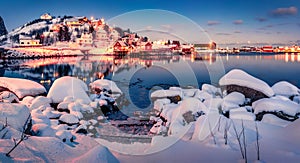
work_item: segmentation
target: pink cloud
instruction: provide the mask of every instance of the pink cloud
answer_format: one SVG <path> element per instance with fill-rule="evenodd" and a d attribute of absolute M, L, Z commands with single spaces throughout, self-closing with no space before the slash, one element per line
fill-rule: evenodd
<path fill-rule="evenodd" d="M 292 6 L 291 7 L 285 8 L 278 8 L 272 11 L 271 14 L 274 16 L 281 16 L 292 15 L 296 15 L 298 13 L 298 9 L 296 7 Z"/>

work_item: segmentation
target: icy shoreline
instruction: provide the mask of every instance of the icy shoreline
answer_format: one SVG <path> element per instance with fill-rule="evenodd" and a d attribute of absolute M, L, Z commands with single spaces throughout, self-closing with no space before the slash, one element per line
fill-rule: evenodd
<path fill-rule="evenodd" d="M 204 84 L 201 89 L 184 89 L 177 87 L 171 87 L 167 90 L 159 90 L 152 93 L 151 97 L 154 103 L 154 110 L 158 113 L 149 119 L 155 124 L 151 127 L 137 128 L 133 127 L 131 131 L 126 128 L 126 124 L 133 124 L 140 123 L 135 120 L 127 117 L 115 108 L 114 100 L 120 96 L 122 92 L 113 81 L 105 80 L 94 81 L 90 86 L 95 93 L 90 96 L 86 93 L 89 89 L 85 83 L 78 79 L 71 77 L 64 77 L 57 79 L 46 96 L 38 96 L 46 91 L 41 87 L 35 84 L 28 85 L 10 84 L 14 79 L 0 78 L 0 87 L 5 88 L 0 91 L 0 160 L 7 161 L 46 161 L 50 162 L 79 161 L 97 162 L 100 158 L 103 162 L 112 162 L 161 161 L 169 162 L 173 160 L 180 161 L 188 160 L 192 162 L 218 160 L 222 160 L 238 162 L 242 160 L 235 132 L 244 131 L 248 157 L 247 161 L 253 161 L 257 159 L 255 145 L 258 140 L 261 145 L 261 161 L 276 161 L 285 159 L 292 162 L 300 160 L 300 155 L 297 129 L 300 125 L 298 118 L 300 114 L 300 90 L 296 86 L 284 81 L 276 83 L 271 87 L 264 82 L 241 70 L 234 69 L 221 78 L 219 83 L 220 87 Z M 109 134 L 119 137 L 125 137 L 132 136 L 150 138 L 150 143 L 135 142 L 131 143 L 113 142 L 106 139 L 101 139 L 101 134 Z M 12 152 L 11 157 L 6 157 L 5 153 L 14 146 L 13 139 L 19 139 L 25 124 L 29 138 L 25 140 Z M 179 155 L 171 158 L 172 153 L 179 153 L 185 151 L 187 155 Z M 30 122 L 26 124 L 27 115 L 30 114 Z M 195 151 L 206 154 L 200 157 Z M 148 133 L 148 135 L 135 135 L 139 133 Z M 15 79 L 24 82 L 29 82 L 24 79 Z M 257 123 L 259 133 L 255 128 Z M 117 128 L 125 125 L 124 129 Z M 271 157 L 272 152 L 277 154 Z M 288 136 L 283 133 L 290 132 Z"/>

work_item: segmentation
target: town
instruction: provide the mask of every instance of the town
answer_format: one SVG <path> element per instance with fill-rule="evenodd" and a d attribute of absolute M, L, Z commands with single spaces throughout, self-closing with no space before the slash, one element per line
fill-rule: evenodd
<path fill-rule="evenodd" d="M 183 55 L 188 54 L 208 53 L 227 54 L 236 54 L 245 53 L 264 54 L 287 53 L 300 53 L 300 47 L 296 45 L 290 46 L 279 46 L 275 47 L 270 45 L 260 47 L 250 46 L 244 46 L 231 48 L 225 47 L 217 47 L 216 43 L 212 41 L 208 43 L 182 43 L 178 40 L 152 40 L 146 36 L 139 36 L 138 33 L 131 32 L 130 29 L 124 30 L 119 27 L 112 27 L 107 24 L 103 18 L 99 19 L 92 17 L 89 20 L 86 16 L 77 17 L 71 16 L 55 17 L 47 13 L 41 15 L 38 19 L 31 21 L 7 34 L 0 37 L 0 42 L 2 42 L 1 58 L 23 58 L 42 57 L 65 56 L 70 56 L 82 54 L 85 55 L 92 55 L 113 54 L 124 55 L 133 53 L 144 54 L 158 53 L 173 54 L 179 54 Z"/>

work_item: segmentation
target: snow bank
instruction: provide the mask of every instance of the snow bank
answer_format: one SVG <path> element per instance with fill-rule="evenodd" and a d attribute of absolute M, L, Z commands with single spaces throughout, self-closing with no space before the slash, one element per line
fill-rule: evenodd
<path fill-rule="evenodd" d="M 110 80 L 104 79 L 99 79 L 95 81 L 90 84 L 90 87 L 93 89 L 97 88 L 102 90 L 106 89 L 108 91 L 112 91 L 112 93 L 117 93 L 122 94 L 122 91 L 117 87 L 116 83 Z"/>
<path fill-rule="evenodd" d="M 51 88 L 50 89 L 48 94 L 47 97 L 52 99 L 53 103 L 59 103 L 63 101 L 65 97 L 70 96 L 71 96 L 75 99 L 81 99 L 85 101 L 85 103 L 90 103 L 91 101 L 86 92 L 88 91 L 88 88 L 86 84 L 82 81 L 74 77 L 66 76 L 55 80 Z"/>
<path fill-rule="evenodd" d="M 4 92 L 0 92 L 0 102 L 5 102 L 10 103 L 16 101 L 14 102 L 19 102 L 19 100 L 17 96 L 11 92 L 7 91 L 2 91 Z"/>
<path fill-rule="evenodd" d="M 233 69 L 222 77 L 219 81 L 219 83 L 221 86 L 232 85 L 236 85 L 251 88 L 255 90 L 259 91 L 263 93 L 267 96 L 270 97 L 274 95 L 274 91 L 272 90 L 268 84 L 261 80 L 256 78 L 241 70 L 237 69 Z"/>
<path fill-rule="evenodd" d="M 292 84 L 288 82 L 284 81 L 280 81 L 280 82 L 275 83 L 272 87 L 273 90 L 276 95 L 280 95 L 288 97 L 300 95 L 300 91 L 299 88 L 298 88 Z"/>
<path fill-rule="evenodd" d="M 41 85 L 40 84 L 30 80 L 25 79 L 11 78 L 4 77 L 0 77 L 0 87 L 3 87 L 8 89 L 16 94 L 20 99 L 26 96 L 34 96 L 46 93 L 46 89 Z"/>
<path fill-rule="evenodd" d="M 270 124 L 278 126 L 285 127 L 292 123 L 292 122 L 280 119 L 280 118 L 272 114 L 267 114 L 265 115 L 264 115 L 262 120 L 261 121 L 261 122 Z"/>
<path fill-rule="evenodd" d="M 50 104 L 52 101 L 51 99 L 43 96 L 39 96 L 37 97 L 33 100 L 31 102 L 30 109 L 35 109 L 41 106 L 50 106 Z"/>
<path fill-rule="evenodd" d="M 17 130 L 22 132 L 23 131 L 23 127 L 27 119 L 30 114 L 29 110 L 25 105 L 19 104 L 1 103 L 0 104 L 0 121 L 5 124 L 7 117 L 7 122 L 9 126 Z"/>
<path fill-rule="evenodd" d="M 262 99 L 253 103 L 252 106 L 254 110 L 254 113 L 257 114 L 263 112 L 263 111 L 268 112 L 277 112 L 281 111 L 286 114 L 291 116 L 295 116 L 296 114 L 300 112 L 300 105 L 296 103 L 291 101 L 287 101 L 275 99 Z"/>
<path fill-rule="evenodd" d="M 72 162 L 77 163 L 87 163 L 85 162 L 94 163 L 98 162 L 105 163 L 116 163 L 120 162 L 112 155 L 112 153 L 107 149 L 108 148 L 101 145 L 98 145 L 83 155 L 79 157 L 72 160 Z"/>

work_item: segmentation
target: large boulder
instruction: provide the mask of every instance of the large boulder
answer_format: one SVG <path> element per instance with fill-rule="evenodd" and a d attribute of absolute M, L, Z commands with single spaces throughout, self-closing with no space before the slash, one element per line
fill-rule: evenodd
<path fill-rule="evenodd" d="M 75 100 L 77 99 L 81 99 L 86 103 L 90 103 L 91 101 L 86 92 L 88 91 L 88 87 L 87 86 L 84 82 L 79 79 L 78 79 L 74 77 L 66 76 L 55 80 L 49 91 L 48 95 L 46 96 L 49 98 L 51 98 L 53 103 L 58 103 L 63 102 L 65 97 L 70 96 L 72 96 Z"/>
<path fill-rule="evenodd" d="M 219 84 L 224 92 L 225 89 L 228 93 L 235 92 L 239 92 L 245 95 L 246 98 L 250 98 L 252 102 L 257 100 L 263 98 L 274 96 L 274 92 L 270 87 L 268 84 L 261 80 L 256 78 L 241 70 L 237 69 L 233 69 L 222 77 L 219 81 Z"/>
<path fill-rule="evenodd" d="M 1 87 L 8 90 L 12 92 L 20 99 L 21 99 L 26 96 L 30 96 L 45 95 L 46 93 L 46 89 L 40 84 L 31 80 L 14 78 L 0 77 L 0 87 Z"/>

